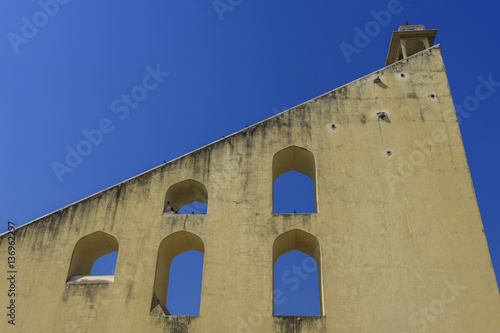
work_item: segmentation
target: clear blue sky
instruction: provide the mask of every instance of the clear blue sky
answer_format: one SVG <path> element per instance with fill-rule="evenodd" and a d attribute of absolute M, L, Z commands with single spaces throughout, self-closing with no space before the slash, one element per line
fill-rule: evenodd
<path fill-rule="evenodd" d="M 481 77 L 500 83 L 500 35 L 498 31 L 499 3 L 491 1 L 476 4 L 466 1 L 401 1 L 398 5 L 391 1 L 255 1 L 221 0 L 217 11 L 212 1 L 59 1 L 68 3 L 44 8 L 52 15 L 40 14 L 43 9 L 36 0 L 4 1 L 0 3 L 0 154 L 0 231 L 6 231 L 9 218 L 21 225 L 197 148 L 365 75 L 383 67 L 392 31 L 406 21 L 439 29 L 435 42 L 441 44 L 455 105 L 473 101 Z M 500 276 L 500 226 L 498 161 L 500 87 L 494 87 L 489 95 L 463 112 L 460 127 L 496 274 Z M 394 11 L 377 30 L 372 30 L 370 39 L 347 59 L 340 46 L 343 42 L 354 46 L 355 28 L 363 29 L 376 19 L 372 14 L 389 8 Z M 68 148 L 75 150 L 85 137 L 83 133 L 99 127 L 107 131 L 99 145 L 79 148 L 90 153 L 81 160 L 72 160 L 71 173 L 53 162 L 64 164 Z M 122 94 L 134 94 L 140 102 L 121 100 Z M 157 80 L 142 81 L 146 74 L 157 71 Z M 59 166 L 59 178 L 54 171 L 54 164 Z"/>

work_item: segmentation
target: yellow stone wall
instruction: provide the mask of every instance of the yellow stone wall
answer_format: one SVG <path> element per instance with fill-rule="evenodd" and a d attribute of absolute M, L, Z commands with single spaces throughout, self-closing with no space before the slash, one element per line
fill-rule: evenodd
<path fill-rule="evenodd" d="M 8 325 L 5 313 L 0 323 L 0 332 L 286 332 L 447 332 L 496 333 L 500 327 L 500 298 L 463 146 L 440 48 L 435 46 L 218 141 L 23 226 L 17 231 L 16 326 Z M 273 242 L 280 235 L 295 228 L 317 237 L 321 250 L 323 317 L 273 317 Z M 150 314 L 159 245 L 165 237 L 183 229 L 202 238 L 205 253 L 200 313 L 198 317 L 155 316 Z M 317 214 L 272 214 L 273 155 L 290 146 L 305 148 L 314 155 L 317 204 Z M 73 250 L 79 239 L 100 230 L 116 238 L 119 248 L 114 284 L 66 285 Z M 162 214 L 169 186 L 190 178 L 205 185 L 208 193 L 208 215 Z M 8 281 L 4 277 L 0 281 L 0 300 L 6 314 Z M 0 263 L 7 263 L 7 237 L 0 238 Z M 380 118 L 377 112 L 385 112 L 387 116 Z M 382 83 L 372 82 L 379 75 Z"/>

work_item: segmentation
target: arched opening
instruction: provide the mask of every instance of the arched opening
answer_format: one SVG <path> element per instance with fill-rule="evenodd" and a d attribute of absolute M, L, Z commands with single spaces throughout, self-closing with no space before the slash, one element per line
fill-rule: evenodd
<path fill-rule="evenodd" d="M 197 201 L 186 205 L 179 209 L 180 210 L 176 213 L 179 214 L 206 214 L 207 212 L 207 208 L 208 208 L 207 204 Z"/>
<path fill-rule="evenodd" d="M 188 179 L 170 186 L 166 194 L 163 214 L 206 214 L 208 207 L 208 193 L 206 187 L 201 183 L 192 179 Z"/>
<path fill-rule="evenodd" d="M 316 186 L 316 171 L 314 155 L 306 149 L 295 146 L 291 146 L 276 153 L 273 158 L 273 213 L 277 214 L 288 213 L 317 213 Z"/>
<path fill-rule="evenodd" d="M 315 213 L 315 201 L 314 184 L 311 178 L 299 172 L 293 170 L 279 176 L 274 183 L 274 203 L 273 211 L 275 214 L 298 213 Z"/>
<path fill-rule="evenodd" d="M 183 280 L 187 281 L 188 277 L 177 274 L 176 271 L 182 269 L 182 266 L 198 266 L 198 272 L 202 274 L 204 247 L 203 241 L 197 235 L 184 231 L 180 231 L 167 236 L 160 244 L 158 253 L 151 311 L 151 315 L 198 315 L 199 313 L 201 294 L 201 278 L 200 274 L 198 279 L 194 278 L 191 282 L 180 295 L 173 291 L 170 286 L 170 282 L 174 284 L 173 288 L 181 284 Z M 183 296 L 193 300 L 193 303 L 187 305 L 187 310 L 178 300 L 182 300 Z M 172 308 L 172 312 L 168 309 L 167 305 Z M 200 267 L 200 258 L 201 260 L 201 270 Z"/>
<path fill-rule="evenodd" d="M 99 258 L 95 261 L 92 267 L 91 274 L 91 276 L 102 275 L 113 275 L 115 274 L 115 270 L 118 252 L 114 251 Z"/>
<path fill-rule="evenodd" d="M 172 315 L 199 316 L 200 305 L 203 267 L 204 253 L 192 250 L 180 254 L 173 259 L 170 270 L 167 296 L 167 308 Z"/>
<path fill-rule="evenodd" d="M 83 237 L 78 241 L 74 248 L 70 265 L 66 281 L 70 284 L 83 284 L 106 283 L 112 283 L 114 280 L 114 273 L 117 259 L 118 245 L 116 238 L 102 231 L 99 231 Z M 96 261 L 102 258 L 96 267 L 93 272 Z"/>
<path fill-rule="evenodd" d="M 414 39 L 410 39 L 406 41 L 407 56 L 410 56 L 426 49 L 426 47 L 423 41 L 424 40 Z"/>
<path fill-rule="evenodd" d="M 277 237 L 273 245 L 273 301 L 274 305 L 273 310 L 273 315 L 291 315 L 318 316 L 323 314 L 321 256 L 319 244 L 318 240 L 313 235 L 297 229 L 293 229 Z"/>

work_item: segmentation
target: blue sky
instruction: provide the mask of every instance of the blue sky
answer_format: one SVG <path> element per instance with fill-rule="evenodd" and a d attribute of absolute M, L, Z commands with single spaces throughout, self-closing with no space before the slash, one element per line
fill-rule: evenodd
<path fill-rule="evenodd" d="M 482 79 L 500 82 L 500 35 L 497 27 L 499 4 L 490 0 L 479 4 L 463 1 L 311 1 L 305 2 L 228 0 L 214 1 L 62 1 L 30 1 L 5 1 L 0 4 L 0 154 L 0 231 L 6 231 L 8 219 L 15 221 L 18 226 L 200 147 L 383 67 L 392 31 L 405 22 L 439 29 L 436 40 L 441 45 L 452 92 L 456 106 L 462 105 L 460 127 L 490 250 L 497 277 L 500 273 L 500 227 L 498 162 L 500 86 L 492 86 L 487 97 L 473 100 Z M 340 46 L 346 43 L 355 46 L 355 29 L 363 29 L 376 20 L 374 14 L 387 9 L 393 11 L 372 33 L 365 45 L 358 45 L 358 52 L 346 57 Z M 95 139 L 96 145 L 87 146 L 81 143 L 97 127 L 104 133 Z M 85 152 L 86 156 L 65 161 L 69 151 L 79 149 Z M 136 101 L 127 100 L 126 95 L 136 95 Z"/>

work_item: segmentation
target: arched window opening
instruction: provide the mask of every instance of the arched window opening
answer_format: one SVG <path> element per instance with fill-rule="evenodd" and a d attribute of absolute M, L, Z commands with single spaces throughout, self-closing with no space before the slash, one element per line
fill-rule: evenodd
<path fill-rule="evenodd" d="M 179 208 L 178 214 L 206 214 L 208 206 L 204 203 L 197 201 L 192 203 L 191 203 L 184 206 L 180 209 Z"/>
<path fill-rule="evenodd" d="M 321 264 L 321 254 L 318 240 L 312 235 L 300 230 L 296 229 L 278 236 L 275 241 L 273 247 L 273 287 L 274 315 L 291 315 L 314 316 L 322 315 L 323 311 L 323 302 Z"/>
<path fill-rule="evenodd" d="M 115 273 L 116 264 L 118 252 L 116 251 L 115 251 L 101 257 L 95 261 L 92 267 L 91 274 L 92 276 L 101 275 L 114 275 Z"/>
<path fill-rule="evenodd" d="M 311 178 L 303 174 L 296 171 L 290 171 L 279 176 L 274 183 L 274 214 L 297 213 L 315 213 L 315 203 L 314 184 Z"/>
<path fill-rule="evenodd" d="M 274 280 L 275 291 L 274 310 L 274 315 L 288 315 L 317 316 L 321 315 L 320 307 L 318 281 L 319 281 L 316 261 L 310 256 L 295 250 L 282 255 L 278 258 L 275 265 Z"/>
<path fill-rule="evenodd" d="M 316 169 L 314 155 L 306 149 L 295 146 L 291 146 L 276 153 L 273 158 L 273 213 L 317 213 L 316 187 Z"/>
<path fill-rule="evenodd" d="M 102 231 L 98 231 L 89 235 L 85 236 L 78 241 L 74 248 L 67 278 L 67 284 L 87 284 L 110 283 L 114 282 L 114 272 L 117 260 L 118 244 L 116 238 Z M 95 263 L 101 258 L 102 258 L 96 266 Z"/>
<path fill-rule="evenodd" d="M 406 41 L 407 56 L 410 56 L 419 52 L 426 49 L 426 47 L 423 41 L 424 40 L 413 40 L 411 39 Z"/>
<path fill-rule="evenodd" d="M 192 179 L 188 179 L 173 185 L 167 190 L 163 214 L 206 214 L 208 207 L 208 193 L 206 187 L 201 183 Z"/>
<path fill-rule="evenodd" d="M 167 308 L 172 315 L 195 316 L 199 315 L 200 306 L 203 266 L 204 254 L 197 251 L 191 250 L 178 255 L 174 259 L 171 265 L 167 296 Z"/>
<path fill-rule="evenodd" d="M 178 277 L 177 270 L 182 270 L 175 259 L 179 259 L 181 265 L 197 266 L 202 271 L 203 264 L 204 244 L 200 237 L 189 232 L 184 231 L 180 231 L 167 236 L 160 244 L 158 252 L 155 280 L 153 288 L 153 297 L 151 307 L 151 315 L 191 315 L 195 313 L 199 314 L 201 294 L 201 280 L 198 285 L 195 278 L 188 291 L 183 292 L 177 289 L 183 294 L 184 298 L 188 297 L 192 299 L 193 303 L 188 304 L 188 309 L 184 308 L 182 302 L 179 302 L 179 296 L 173 290 L 179 282 L 179 279 L 188 279 L 185 275 Z M 199 263 L 201 255 L 201 269 Z M 171 289 L 170 283 L 174 283 Z M 171 310 L 168 306 L 174 306 Z M 197 298 L 198 303 L 194 302 Z M 187 255 L 180 255 L 185 253 Z"/>

